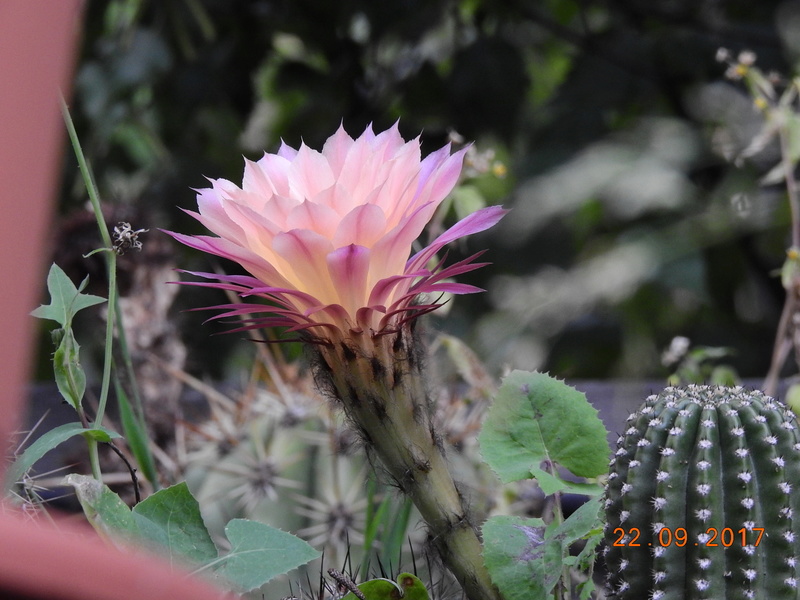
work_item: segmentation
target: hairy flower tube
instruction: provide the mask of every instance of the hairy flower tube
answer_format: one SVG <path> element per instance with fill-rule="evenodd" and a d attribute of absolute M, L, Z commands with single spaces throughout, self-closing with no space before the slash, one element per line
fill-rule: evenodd
<path fill-rule="evenodd" d="M 304 144 L 296 150 L 283 143 L 276 154 L 267 154 L 256 162 L 246 161 L 242 187 L 221 178 L 197 193 L 199 212 L 187 211 L 218 237 L 168 234 L 190 247 L 238 262 L 250 275 L 192 274 L 208 280 L 183 283 L 235 291 L 244 302 L 217 306 L 221 313 L 211 318 L 240 317 L 244 323 L 234 331 L 279 326 L 311 344 L 319 387 L 339 404 L 371 453 L 378 456 L 398 488 L 410 496 L 430 528 L 431 539 L 471 600 L 499 597 L 482 563 L 480 542 L 462 491 L 457 488 L 448 470 L 443 443 L 435 428 L 421 360 L 425 352 L 415 333 L 415 318 L 438 307 L 442 293 L 463 294 L 482 290 L 450 279 L 484 265 L 475 261 L 480 253 L 448 266 L 435 257 L 448 244 L 467 235 L 489 229 L 507 212 L 494 205 L 467 216 L 412 256 L 412 246 L 460 177 L 464 150 L 453 153 L 448 145 L 422 158 L 419 138 L 405 142 L 395 126 L 376 135 L 370 126 L 355 140 L 341 126 L 318 153 Z"/>

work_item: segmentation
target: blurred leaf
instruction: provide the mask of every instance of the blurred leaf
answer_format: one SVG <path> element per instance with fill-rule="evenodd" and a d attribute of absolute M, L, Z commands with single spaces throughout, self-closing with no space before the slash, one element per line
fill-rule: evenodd
<path fill-rule="evenodd" d="M 483 554 L 486 566 L 490 573 L 492 580 L 503 595 L 504 600 L 546 600 L 560 578 L 562 566 L 562 554 L 560 545 L 546 542 L 545 535 L 546 526 L 541 519 L 527 519 L 509 516 L 496 516 L 489 519 L 483 526 L 484 549 Z"/>
<path fill-rule="evenodd" d="M 125 438 L 137 462 L 145 477 L 157 488 L 159 487 L 157 473 L 152 454 L 150 450 L 148 433 L 145 426 L 134 415 L 128 396 L 119 381 L 115 379 L 115 386 L 120 415 L 120 419 Z"/>
<path fill-rule="evenodd" d="M 6 476 L 7 485 L 12 485 L 17 481 L 40 459 L 48 452 L 54 449 L 67 440 L 78 435 L 90 435 L 99 441 L 108 441 L 121 436 L 115 432 L 104 428 L 96 428 L 86 429 L 78 422 L 61 425 L 44 434 L 31 444 L 22 454 L 18 456 L 8 469 Z"/>
<path fill-rule="evenodd" d="M 73 487 L 87 519 L 97 532 L 110 541 L 121 541 L 127 543 L 140 542 L 138 525 L 129 508 L 120 497 L 101 482 L 90 476 L 77 474 L 69 474 L 64 479 L 64 483 Z"/>
<path fill-rule="evenodd" d="M 291 534 L 258 522 L 241 519 L 233 519 L 225 528 L 225 533 L 232 546 L 229 553 L 210 564 L 214 572 L 244 591 L 250 591 L 260 586 L 277 576 L 287 572 L 318 557 L 320 553 L 304 541 Z"/>
<path fill-rule="evenodd" d="M 162 548 L 168 551 L 167 556 L 171 565 L 184 563 L 188 560 L 194 563 L 203 563 L 216 559 L 218 553 L 203 521 L 198 503 L 189 490 L 185 481 L 157 492 L 135 506 L 133 512 L 138 528 L 139 535 L 144 539 L 157 544 Z"/>

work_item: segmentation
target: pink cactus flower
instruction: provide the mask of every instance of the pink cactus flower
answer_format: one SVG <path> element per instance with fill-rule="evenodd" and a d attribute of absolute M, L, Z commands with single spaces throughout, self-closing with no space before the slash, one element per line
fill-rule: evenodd
<path fill-rule="evenodd" d="M 168 231 L 175 239 L 193 248 L 235 261 L 251 274 L 246 276 L 193 272 L 195 276 L 216 281 L 182 283 L 233 290 L 243 298 L 262 298 L 269 302 L 229 304 L 212 307 L 224 311 L 213 318 L 247 317 L 237 330 L 282 326 L 288 331 L 305 332 L 304 338 L 323 342 L 366 334 L 374 336 L 395 331 L 407 321 L 439 306 L 438 297 L 443 293 L 464 294 L 482 290 L 473 286 L 445 280 L 485 265 L 474 262 L 480 253 L 450 266 L 429 263 L 444 246 L 467 235 L 488 229 L 500 220 L 506 211 L 493 205 L 464 218 L 411 257 L 412 245 L 459 179 L 465 150 L 451 154 L 449 144 L 422 159 L 419 138 L 405 142 L 395 126 L 376 135 L 370 126 L 354 141 L 341 126 L 319 153 L 303 144 L 297 151 L 283 143 L 276 154 L 266 154 L 256 162 L 246 160 L 242 187 L 224 179 L 210 180 L 212 187 L 198 190 L 198 212 L 186 211 L 217 236 L 190 236 Z"/>

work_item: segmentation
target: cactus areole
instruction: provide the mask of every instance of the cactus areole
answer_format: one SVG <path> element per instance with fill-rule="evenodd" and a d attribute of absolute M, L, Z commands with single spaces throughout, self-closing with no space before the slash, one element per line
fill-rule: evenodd
<path fill-rule="evenodd" d="M 610 597 L 622 600 L 723 599 L 735 598 L 767 600 L 799 598 L 800 516 L 800 482 L 800 427 L 793 413 L 780 402 L 760 392 L 743 389 L 696 385 L 685 388 L 671 387 L 647 399 L 640 409 L 629 417 L 610 466 L 606 502 L 605 556 L 609 572 Z"/>

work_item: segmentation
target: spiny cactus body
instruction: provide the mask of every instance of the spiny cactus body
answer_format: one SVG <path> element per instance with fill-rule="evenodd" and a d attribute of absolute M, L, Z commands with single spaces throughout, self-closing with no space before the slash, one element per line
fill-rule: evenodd
<path fill-rule="evenodd" d="M 606 504 L 606 555 L 612 597 L 621 599 L 683 600 L 736 598 L 768 600 L 800 598 L 800 494 L 795 488 L 800 485 L 800 428 L 793 413 L 781 403 L 755 390 L 693 385 L 684 389 L 670 388 L 648 398 L 639 410 L 630 416 L 610 467 Z"/>

